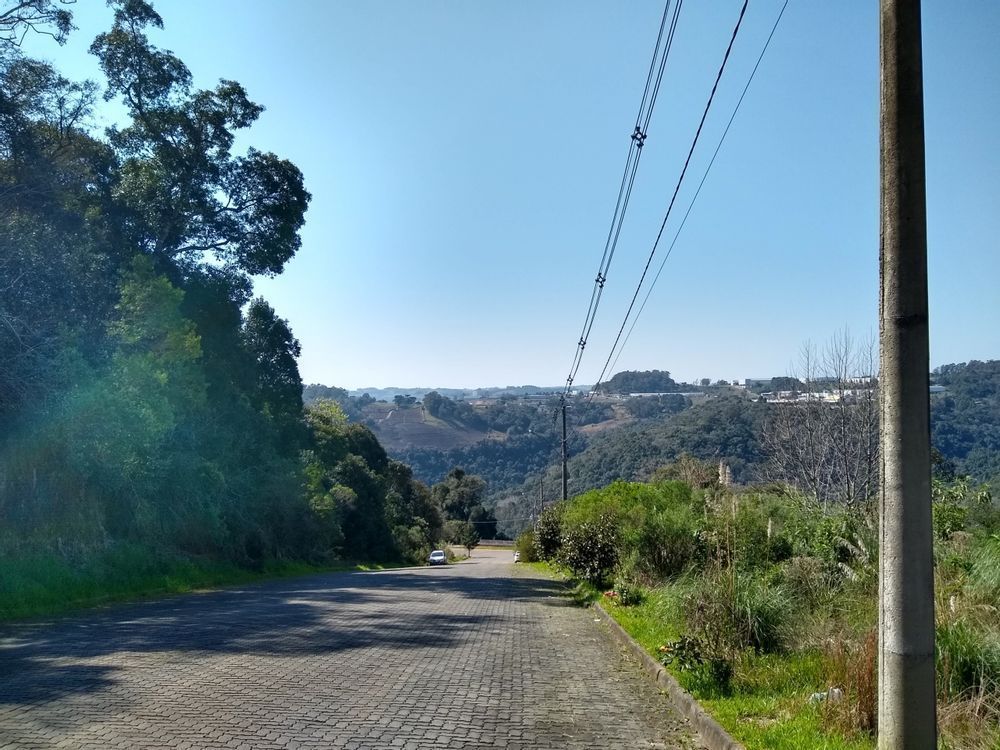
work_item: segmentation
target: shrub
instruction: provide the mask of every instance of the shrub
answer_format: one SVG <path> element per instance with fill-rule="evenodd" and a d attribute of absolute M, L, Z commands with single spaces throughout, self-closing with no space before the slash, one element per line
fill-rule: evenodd
<path fill-rule="evenodd" d="M 556 558 L 562 543 L 562 518 L 565 507 L 561 502 L 544 508 L 535 525 L 534 534 L 537 558 L 544 560 L 551 560 Z"/>
<path fill-rule="evenodd" d="M 614 592 L 617 594 L 616 601 L 619 606 L 634 606 L 642 603 L 645 598 L 645 591 L 641 585 L 630 579 L 621 578 L 616 581 L 614 587 Z"/>
<path fill-rule="evenodd" d="M 534 530 L 529 529 L 518 536 L 515 543 L 515 548 L 519 553 L 521 562 L 537 562 L 539 558 L 537 552 L 537 542 Z"/>
<path fill-rule="evenodd" d="M 607 579 L 618 561 L 618 530 L 613 517 L 609 514 L 604 514 L 597 519 L 568 526 L 563 532 L 561 549 L 559 555 L 560 560 L 576 575 L 595 585 L 600 585 Z"/>
<path fill-rule="evenodd" d="M 987 601 L 995 601 L 1000 600 L 1000 536 L 994 535 L 979 542 L 974 548 L 971 554 L 972 563 L 969 579 L 969 585 L 973 592 Z"/>
<path fill-rule="evenodd" d="M 648 515 L 636 535 L 635 548 L 638 560 L 637 567 L 653 577 L 672 577 L 683 573 L 685 569 L 694 563 L 705 559 L 705 544 L 699 534 L 698 524 L 689 507 L 676 510 L 667 510 Z"/>
<path fill-rule="evenodd" d="M 682 636 L 679 640 L 660 646 L 661 662 L 667 666 L 672 666 L 687 676 L 685 682 L 687 687 L 696 691 L 710 694 L 716 692 L 728 695 L 731 691 L 731 686 L 734 669 L 732 659 L 712 652 L 698 637 Z"/>
<path fill-rule="evenodd" d="M 708 578 L 688 596 L 685 615 L 689 629 L 704 642 L 712 653 L 729 654 L 748 649 L 763 653 L 777 652 L 783 648 L 788 638 L 790 615 L 793 611 L 792 601 L 782 587 L 764 582 L 758 577 L 739 571 L 731 570 Z"/>

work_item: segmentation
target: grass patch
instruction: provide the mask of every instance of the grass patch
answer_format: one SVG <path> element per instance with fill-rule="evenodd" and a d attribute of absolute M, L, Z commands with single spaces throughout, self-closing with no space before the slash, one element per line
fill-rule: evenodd
<path fill-rule="evenodd" d="M 667 669 L 719 722 L 734 738 L 750 748 L 773 748 L 777 750 L 795 750 L 806 747 L 827 750 L 870 750 L 876 746 L 870 737 L 847 737 L 826 731 L 823 725 L 822 708 L 808 701 L 810 694 L 827 689 L 823 682 L 822 656 L 817 650 L 780 654 L 743 654 L 735 665 L 731 693 L 722 695 L 694 679 L 691 674 L 668 664 Z M 642 604 L 631 607 L 604 606 L 614 619 L 656 659 L 660 656 L 659 647 L 679 638 L 684 632 L 682 605 L 685 594 L 690 590 L 690 583 L 683 579 L 651 591 Z"/>
<path fill-rule="evenodd" d="M 253 570 L 225 561 L 184 556 L 135 544 L 118 544 L 101 550 L 69 557 L 46 551 L 12 556 L 0 555 L 0 622 L 40 616 L 46 616 L 109 603 L 131 601 L 229 585 L 236 585 L 268 579 L 337 571 L 386 569 L 397 565 L 339 563 L 332 565 L 316 565 L 300 561 L 272 560 Z"/>

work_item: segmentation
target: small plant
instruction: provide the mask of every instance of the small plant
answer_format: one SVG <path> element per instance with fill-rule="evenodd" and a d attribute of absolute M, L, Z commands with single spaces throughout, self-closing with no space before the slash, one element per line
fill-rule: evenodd
<path fill-rule="evenodd" d="M 939 690 L 945 697 L 956 698 L 972 690 L 995 689 L 1000 682 L 1000 637 L 984 628 L 975 626 L 962 619 L 953 622 L 938 624 L 936 631 L 936 655 Z"/>
<path fill-rule="evenodd" d="M 616 600 L 618 605 L 626 607 L 633 606 L 640 604 L 645 600 L 645 590 L 638 584 L 628 580 L 620 580 L 616 582 L 613 593 L 617 595 Z"/>
<path fill-rule="evenodd" d="M 534 541 L 537 557 L 542 560 L 551 560 L 555 558 L 559 551 L 562 544 L 562 517 L 565 509 L 563 503 L 558 503 L 545 508 L 540 515 L 534 529 Z"/>
<path fill-rule="evenodd" d="M 689 686 L 705 692 L 718 692 L 727 695 L 731 690 L 731 685 L 734 670 L 732 660 L 721 654 L 711 654 L 708 646 L 697 637 L 683 636 L 676 641 L 660 646 L 661 662 L 666 666 L 673 666 L 681 672 L 689 676 Z"/>
<path fill-rule="evenodd" d="M 790 595 L 796 600 L 803 602 L 811 611 L 829 595 L 830 585 L 826 573 L 826 567 L 823 561 L 814 557 L 793 557 L 782 564 L 781 577 Z"/>
<path fill-rule="evenodd" d="M 520 562 L 537 562 L 539 559 L 537 552 L 535 533 L 533 529 L 529 529 L 518 536 L 514 546 L 516 550 L 520 555 Z"/>
<path fill-rule="evenodd" d="M 661 663 L 668 666 L 673 665 L 683 671 L 691 671 L 703 665 L 705 661 L 703 652 L 704 646 L 699 639 L 689 636 L 682 636 L 679 640 L 659 646 L 659 650 L 661 654 Z"/>

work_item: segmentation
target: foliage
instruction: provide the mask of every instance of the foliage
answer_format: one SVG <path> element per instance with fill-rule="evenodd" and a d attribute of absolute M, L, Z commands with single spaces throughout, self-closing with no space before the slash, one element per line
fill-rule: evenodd
<path fill-rule="evenodd" d="M 868 736 L 873 735 L 877 727 L 877 672 L 878 642 L 877 631 L 872 629 L 856 640 L 850 637 L 831 639 L 826 645 L 823 662 L 825 683 L 843 690 L 844 698 L 840 701 L 826 701 L 822 707 L 824 725 L 848 734 L 858 732 Z"/>
<path fill-rule="evenodd" d="M 616 373 L 611 379 L 596 386 L 595 390 L 611 393 L 670 393 L 678 390 L 678 384 L 672 379 L 668 371 L 653 370 L 649 371 L 624 371 Z"/>
<path fill-rule="evenodd" d="M 157 555 L 261 571 L 290 560 L 324 563 L 341 556 L 363 559 L 419 559 L 442 534 L 441 508 L 407 468 L 391 462 L 373 433 L 328 400 L 303 411 L 303 390 L 297 363 L 300 347 L 289 325 L 263 298 L 252 298 L 252 276 L 277 274 L 297 251 L 309 198 L 297 167 L 273 154 L 233 147 L 263 110 L 235 80 L 198 90 L 190 70 L 172 53 L 153 46 L 146 34 L 164 21 L 146 0 L 114 0 L 114 25 L 91 46 L 107 79 L 105 98 L 119 100 L 124 113 L 119 126 L 99 133 L 90 119 L 97 85 L 68 80 L 49 64 L 25 57 L 17 42 L 31 28 L 61 40 L 73 29 L 68 7 L 51 0 L 29 0 L 0 13 L 0 297 L 0 522 L 10 532 L 0 543 L 0 555 L 45 556 L 53 540 L 103 549 L 155 549 Z M 118 587 L 113 575 L 93 576 L 94 586 Z M 110 555 L 108 565 L 127 564 L 128 556 Z"/>
<path fill-rule="evenodd" d="M 540 560 L 555 560 L 562 545 L 562 515 L 566 505 L 557 503 L 543 509 L 534 528 L 534 536 L 537 555 Z"/>
<path fill-rule="evenodd" d="M 793 602 L 783 588 L 746 573 L 732 570 L 720 572 L 706 579 L 703 584 L 692 592 L 688 598 L 686 619 L 691 632 L 701 639 L 712 656 L 731 657 L 746 648 L 762 653 L 778 652 L 787 645 L 790 635 L 789 616 L 794 610 Z"/>
<path fill-rule="evenodd" d="M 456 520 L 452 519 L 445 522 L 443 532 L 444 537 L 447 542 L 465 547 L 469 553 L 480 543 L 480 535 L 475 526 L 467 521 Z"/>
<path fill-rule="evenodd" d="M 613 590 L 615 603 L 620 606 L 628 607 L 637 605 L 642 603 L 646 596 L 646 592 L 642 586 L 630 578 L 626 577 L 619 577 L 614 584 Z"/>
<path fill-rule="evenodd" d="M 1000 634 L 974 625 L 960 618 L 953 621 L 939 623 L 936 632 L 936 655 L 939 692 L 948 698 L 957 698 L 971 690 L 995 690 L 1000 684 Z"/>
<path fill-rule="evenodd" d="M 519 555 L 520 561 L 526 563 L 532 563 L 540 561 L 534 529 L 529 529 L 521 533 L 515 541 L 515 548 Z"/>
<path fill-rule="evenodd" d="M 943 365 L 932 373 L 932 382 L 945 388 L 943 393 L 931 395 L 931 427 L 933 444 L 945 458 L 953 463 L 958 474 L 969 474 L 974 481 L 991 483 L 995 491 L 1000 485 L 1000 360 Z"/>
<path fill-rule="evenodd" d="M 476 538 L 496 539 L 496 520 L 484 505 L 486 483 L 479 477 L 468 473 L 456 466 L 443 481 L 435 485 L 431 490 L 435 504 L 439 507 L 444 518 L 449 521 L 459 521 L 465 523 L 476 531 Z"/>
<path fill-rule="evenodd" d="M 595 585 L 599 585 L 608 579 L 618 560 L 618 550 L 619 536 L 614 517 L 609 512 L 590 520 L 568 524 L 563 528 L 559 558 L 574 574 Z"/>

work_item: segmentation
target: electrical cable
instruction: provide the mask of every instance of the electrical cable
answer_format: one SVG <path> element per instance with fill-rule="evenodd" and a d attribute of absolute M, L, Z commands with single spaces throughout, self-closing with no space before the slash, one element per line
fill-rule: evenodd
<path fill-rule="evenodd" d="M 680 10 L 683 0 L 678 0 L 668 27 L 667 21 L 670 16 L 670 0 L 666 1 L 634 129 L 630 137 L 629 150 L 609 230 L 584 323 L 567 379 L 564 394 L 569 393 L 581 363 L 584 350 L 594 323 L 608 273 L 615 251 L 634 184 L 643 145 L 647 136 L 648 126 L 663 77 L 663 73 L 675 33 Z M 666 43 L 664 45 L 664 33 L 667 29 Z"/>
<path fill-rule="evenodd" d="M 714 83 L 680 175 L 659 230 L 623 321 L 604 366 L 596 382 L 595 387 L 602 382 L 609 366 L 614 352 L 618 345 L 649 269 L 682 184 L 718 87 L 746 12 L 749 0 L 744 0 L 740 13 Z"/>
<path fill-rule="evenodd" d="M 752 82 L 788 5 L 788 0 L 785 0 L 760 53 L 730 118 L 708 164 L 699 184 L 665 255 L 653 279 L 625 337 L 620 346 L 609 369 L 614 371 L 621 354 L 629 340 L 637 322 L 643 311 L 671 253 L 702 189 Z"/>

